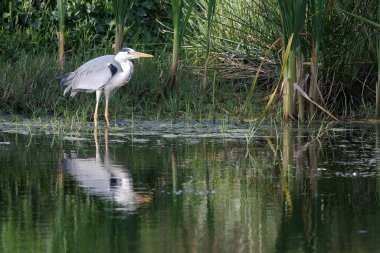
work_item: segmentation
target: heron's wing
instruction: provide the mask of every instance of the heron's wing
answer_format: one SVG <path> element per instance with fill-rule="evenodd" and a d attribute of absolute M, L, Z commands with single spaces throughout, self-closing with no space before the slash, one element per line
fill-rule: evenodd
<path fill-rule="evenodd" d="M 81 66 L 75 71 L 71 73 L 63 79 L 66 83 L 69 82 L 66 89 L 65 88 L 65 93 L 71 90 L 71 94 L 73 95 L 77 92 L 81 91 L 88 92 L 92 92 L 102 88 L 107 85 L 113 76 L 120 70 L 120 66 L 114 59 L 114 55 L 105 55 L 107 56 L 102 56 L 89 61 Z"/>

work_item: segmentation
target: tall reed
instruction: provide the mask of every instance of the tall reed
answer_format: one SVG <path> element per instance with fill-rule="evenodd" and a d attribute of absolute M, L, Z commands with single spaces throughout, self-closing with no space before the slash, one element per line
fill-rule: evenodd
<path fill-rule="evenodd" d="M 284 62 L 283 87 L 283 117 L 286 122 L 292 118 L 293 118 L 294 102 L 294 83 L 297 79 L 296 80 L 297 71 L 296 62 L 296 58 L 297 48 L 299 48 L 300 37 L 300 33 L 302 30 L 305 22 L 306 6 L 307 0 L 296 0 L 288 1 L 278 0 L 279 5 L 281 26 L 282 32 L 282 36 L 284 47 L 288 46 L 289 40 L 293 33 L 294 35 L 293 42 L 291 45 L 289 55 L 286 62 Z"/>
<path fill-rule="evenodd" d="M 376 93 L 376 118 L 379 119 L 380 119 L 380 28 L 376 28 L 378 32 L 377 33 L 376 39 L 377 61 L 377 74 Z M 379 25 L 380 23 L 380 0 L 378 0 L 377 13 L 377 17 Z"/>
<path fill-rule="evenodd" d="M 181 7 L 182 5 L 180 0 L 171 0 L 172 4 L 173 24 L 173 43 L 172 56 L 172 60 L 169 75 L 169 85 L 171 89 L 174 85 L 176 80 L 176 73 L 179 59 L 180 43 L 180 27 L 181 11 L 182 13 Z"/>
<path fill-rule="evenodd" d="M 120 50 L 124 42 L 124 28 L 126 20 L 126 19 L 133 4 L 133 0 L 112 0 L 113 9 L 113 13 L 115 18 L 116 25 L 115 38 L 115 45 L 114 49 L 116 55 Z"/>
<path fill-rule="evenodd" d="M 193 7 L 195 3 L 195 0 L 191 0 L 187 6 L 184 0 L 171 0 L 172 5 L 173 25 L 173 42 L 172 57 L 171 66 L 169 72 L 169 82 L 168 84 L 171 89 L 176 85 L 176 79 L 177 71 L 183 39 L 185 32 L 186 26 L 192 11 Z M 186 14 L 184 15 L 183 11 L 186 11 Z"/>
<path fill-rule="evenodd" d="M 310 0 L 310 7 L 312 19 L 312 41 L 311 58 L 310 77 L 309 96 L 313 101 L 317 102 L 318 98 L 318 68 L 319 60 L 320 46 L 323 29 L 324 23 L 325 11 L 327 0 Z M 315 114 L 316 106 L 312 103 L 309 104 L 308 118 L 312 118 Z"/>
<path fill-rule="evenodd" d="M 376 50 L 377 72 L 376 93 L 376 105 L 375 112 L 376 118 L 380 119 L 380 31 L 379 33 L 380 27 L 380 1 L 378 0 L 377 5 L 377 22 L 375 22 L 369 19 L 363 15 L 358 15 L 352 12 L 347 11 L 342 9 L 339 9 L 339 11 L 363 22 L 375 28 L 377 32 L 376 35 Z M 360 46 L 360 43 L 356 43 L 359 44 Z"/>
<path fill-rule="evenodd" d="M 207 76 L 208 72 L 209 56 L 211 40 L 211 33 L 213 18 L 215 14 L 216 2 L 216 0 L 210 0 L 208 1 L 207 10 L 207 25 L 206 44 L 206 56 L 204 68 L 204 72 L 203 87 L 206 89 L 208 86 Z"/>
<path fill-rule="evenodd" d="M 65 28 L 66 8 L 67 0 L 57 0 L 57 9 L 59 25 L 58 38 L 59 58 L 60 71 L 64 73 L 65 57 L 65 37 L 64 39 Z"/>

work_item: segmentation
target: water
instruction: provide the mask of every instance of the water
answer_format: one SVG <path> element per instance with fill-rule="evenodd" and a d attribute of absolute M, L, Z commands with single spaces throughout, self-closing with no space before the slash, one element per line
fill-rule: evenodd
<path fill-rule="evenodd" d="M 380 209 L 379 205 L 380 129 L 362 124 L 296 128 L 261 126 L 253 138 L 247 138 L 247 126 L 135 122 L 133 126 L 129 123 L 109 130 L 101 129 L 95 135 L 90 129 L 57 134 L 54 127 L 29 126 L 6 124 L 0 126 L 0 252 L 374 252 L 380 252 Z"/>

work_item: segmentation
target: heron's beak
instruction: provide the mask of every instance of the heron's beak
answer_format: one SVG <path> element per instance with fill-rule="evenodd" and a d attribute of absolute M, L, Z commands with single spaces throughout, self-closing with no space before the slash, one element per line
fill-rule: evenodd
<path fill-rule="evenodd" d="M 152 55 L 139 52 L 133 52 L 132 54 L 139 58 L 150 58 L 155 56 Z"/>

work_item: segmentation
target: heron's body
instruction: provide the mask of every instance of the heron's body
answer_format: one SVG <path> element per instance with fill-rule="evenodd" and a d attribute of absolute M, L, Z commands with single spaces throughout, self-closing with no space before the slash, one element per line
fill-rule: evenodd
<path fill-rule="evenodd" d="M 67 73 L 61 80 L 61 84 L 67 86 L 64 91 L 64 95 L 69 92 L 72 97 L 78 92 L 94 92 L 98 90 L 102 91 L 107 95 L 112 91 L 124 85 L 131 79 L 134 69 L 132 61 L 119 62 L 116 60 L 114 55 L 105 55 L 91 60 L 81 66 L 73 72 Z"/>
<path fill-rule="evenodd" d="M 74 71 L 61 76 L 61 84 L 65 86 L 64 95 L 69 92 L 72 97 L 78 92 L 96 92 L 96 106 L 94 116 L 95 127 L 97 127 L 97 114 L 99 101 L 102 94 L 104 93 L 106 100 L 105 118 L 107 122 L 107 126 L 109 126 L 108 113 L 108 103 L 110 95 L 113 91 L 127 83 L 131 79 L 134 69 L 133 63 L 129 60 L 142 57 L 154 57 L 151 55 L 137 52 L 132 49 L 127 48 L 121 50 L 116 56 L 112 55 L 107 55 L 95 58 L 87 62 Z"/>

